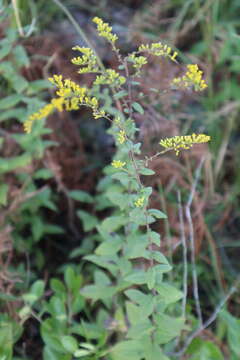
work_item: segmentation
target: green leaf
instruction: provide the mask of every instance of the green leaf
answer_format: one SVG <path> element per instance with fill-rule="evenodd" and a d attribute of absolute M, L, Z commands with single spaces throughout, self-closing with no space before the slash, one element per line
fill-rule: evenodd
<path fill-rule="evenodd" d="M 109 190 L 111 191 L 107 191 L 106 195 L 109 200 L 115 205 L 116 205 L 122 210 L 127 209 L 125 208 L 129 207 L 129 203 L 131 198 L 131 196 L 127 194 L 122 194 L 118 191 L 113 191 Z"/>
<path fill-rule="evenodd" d="M 74 356 L 78 358 L 87 356 L 87 354 L 88 356 L 91 352 L 88 350 L 79 349 L 74 352 Z"/>
<path fill-rule="evenodd" d="M 62 353 L 66 353 L 66 351 L 63 346 L 61 342 L 61 336 L 60 334 L 61 328 L 56 329 L 56 323 L 53 319 L 49 318 L 48 318 L 41 323 L 41 329 L 40 327 L 41 332 L 41 336 L 45 344 L 49 346 L 52 349 L 56 351 L 61 354 Z"/>
<path fill-rule="evenodd" d="M 74 293 L 74 294 L 78 294 L 82 283 L 82 279 L 81 275 L 76 274 L 71 266 L 67 266 L 64 273 L 64 278 L 65 282 L 67 285 L 68 289 Z"/>
<path fill-rule="evenodd" d="M 4 98 L 0 100 L 0 109 L 4 110 L 5 109 L 11 108 L 18 104 L 22 99 L 22 95 L 18 94 L 13 94 L 15 95 L 9 95 L 9 96 Z"/>
<path fill-rule="evenodd" d="M 141 343 L 141 341 L 133 340 L 128 340 L 120 342 L 112 348 L 112 356 L 113 360 L 127 360 L 125 359 L 134 360 L 141 360 L 142 358 L 143 347 Z"/>
<path fill-rule="evenodd" d="M 84 259 L 85 259 L 92 262 L 101 267 L 105 268 L 115 275 L 118 270 L 118 266 L 116 265 L 118 261 L 118 259 L 116 255 L 106 256 L 89 255 L 84 257 Z"/>
<path fill-rule="evenodd" d="M 156 284 L 155 288 L 159 294 L 158 298 L 163 301 L 164 301 L 165 304 L 168 304 L 173 303 L 178 301 L 183 297 L 183 293 L 177 289 L 173 286 L 169 284 L 165 283 L 162 283 L 157 285 Z"/>
<path fill-rule="evenodd" d="M 143 115 L 144 114 L 144 110 L 142 106 L 138 103 L 137 102 L 133 102 L 132 104 L 132 108 L 136 111 Z"/>
<path fill-rule="evenodd" d="M 99 255 L 108 256 L 114 254 L 116 254 L 121 248 L 123 240 L 119 237 L 114 237 L 109 240 L 107 240 L 103 242 L 99 245 L 95 251 L 96 254 Z"/>
<path fill-rule="evenodd" d="M 49 309 L 52 316 L 58 320 L 63 323 L 67 320 L 66 312 L 65 303 L 63 300 L 56 296 L 52 296 L 50 300 Z"/>
<path fill-rule="evenodd" d="M 159 263 L 163 264 L 168 265 L 170 266 L 168 261 L 166 257 L 159 251 L 152 251 L 151 254 L 153 259 Z"/>
<path fill-rule="evenodd" d="M 12 53 L 13 53 L 16 62 L 18 67 L 20 67 L 24 66 L 28 67 L 30 63 L 29 60 L 28 56 L 26 52 L 26 51 L 23 46 L 19 45 L 15 46 Z"/>
<path fill-rule="evenodd" d="M 62 294 L 66 295 L 66 289 L 63 283 L 63 282 L 58 279 L 52 278 L 50 281 L 50 286 L 52 290 L 58 294 Z"/>
<path fill-rule="evenodd" d="M 145 271 L 141 270 L 134 270 L 132 273 L 125 277 L 125 281 L 126 281 L 132 284 L 145 284 L 147 281 L 147 276 Z"/>
<path fill-rule="evenodd" d="M 72 267 L 71 266 L 67 266 L 66 270 L 65 268 L 64 276 L 64 280 L 68 288 L 68 289 L 72 290 L 74 287 L 75 277 L 75 273 Z"/>
<path fill-rule="evenodd" d="M 151 242 L 160 247 L 161 243 L 160 236 L 161 235 L 156 232 L 152 231 L 149 233 L 149 237 L 151 240 Z"/>
<path fill-rule="evenodd" d="M 41 79 L 39 80 L 31 81 L 28 86 L 27 93 L 29 94 L 36 93 L 45 89 L 47 89 L 51 87 L 51 85 L 49 81 L 47 80 Z"/>
<path fill-rule="evenodd" d="M 9 54 L 12 48 L 11 44 L 9 43 L 5 43 L 0 45 L 3 45 L 0 50 L 0 60 L 1 60 Z"/>
<path fill-rule="evenodd" d="M 99 227 L 100 229 L 101 230 L 107 233 L 109 233 L 113 232 L 117 230 L 124 225 L 128 223 L 129 219 L 123 216 L 110 216 L 103 221 Z"/>
<path fill-rule="evenodd" d="M 158 264 L 160 265 L 155 265 L 156 271 L 156 273 L 164 273 L 168 272 L 172 270 L 172 266 L 169 264 Z"/>
<path fill-rule="evenodd" d="M 128 92 L 124 90 L 122 90 L 118 92 L 113 95 L 113 96 L 115 99 L 119 99 L 124 97 L 128 95 Z"/>
<path fill-rule="evenodd" d="M 143 344 L 144 352 L 145 357 L 143 358 L 146 360 L 171 360 L 166 356 L 164 355 L 159 345 L 152 341 L 152 338 L 149 336 L 147 336 L 141 340 Z"/>
<path fill-rule="evenodd" d="M 143 168 L 141 169 L 140 169 L 139 173 L 143 175 L 149 176 L 150 175 L 154 175 L 155 173 L 156 172 L 151 169 L 147 168 Z"/>
<path fill-rule="evenodd" d="M 95 301 L 100 300 L 104 300 L 112 297 L 114 294 L 116 290 L 116 288 L 112 286 L 105 287 L 107 286 L 99 284 L 98 284 L 96 285 L 88 285 L 84 287 L 81 289 L 81 293 L 84 297 L 89 298 L 90 298 Z"/>
<path fill-rule="evenodd" d="M 73 190 L 68 192 L 69 196 L 75 200 L 78 201 L 86 203 L 93 203 L 93 197 L 86 192 L 81 190 Z"/>
<path fill-rule="evenodd" d="M 129 215 L 132 222 L 137 224 L 140 225 L 146 225 L 146 221 L 149 225 L 150 224 L 156 221 L 155 220 L 154 217 L 150 216 L 149 215 L 146 220 L 146 217 L 146 216 L 142 208 L 136 208 L 131 211 L 130 211 Z"/>
<path fill-rule="evenodd" d="M 65 350 L 72 354 L 73 354 L 77 351 L 78 347 L 78 344 L 76 340 L 73 336 L 62 336 L 61 338 L 61 342 Z"/>
<path fill-rule="evenodd" d="M 156 281 L 156 268 L 154 267 L 152 267 L 148 269 L 147 274 L 146 272 L 147 285 L 150 291 L 151 290 L 154 288 Z"/>
<path fill-rule="evenodd" d="M 157 326 L 156 336 L 156 340 L 158 344 L 165 344 L 169 342 L 175 338 L 175 337 L 179 336 L 184 327 L 184 322 L 186 321 L 182 318 L 171 317 L 165 314 L 157 314 L 154 319 Z"/>
<path fill-rule="evenodd" d="M 44 293 L 44 289 L 45 285 L 44 281 L 40 280 L 36 280 L 38 281 L 35 281 L 32 285 L 30 289 L 30 292 L 36 296 L 38 298 L 42 297 Z"/>
<path fill-rule="evenodd" d="M 153 332 L 154 328 L 154 327 L 150 321 L 149 320 L 149 319 L 144 320 L 146 321 L 141 321 L 136 324 L 130 328 L 127 334 L 127 338 L 134 339 L 140 339 L 147 334 L 151 334 Z"/>
<path fill-rule="evenodd" d="M 153 216 L 159 219 L 167 219 L 167 215 L 160 211 L 161 210 L 153 209 L 148 209 L 148 213 Z"/>
<path fill-rule="evenodd" d="M 38 170 L 34 173 L 33 178 L 36 179 L 42 179 L 46 180 L 52 178 L 53 176 L 53 174 L 51 170 L 49 169 L 43 168 Z"/>
<path fill-rule="evenodd" d="M 7 184 L 4 184 L 0 185 L 0 205 L 4 205 L 4 207 L 7 203 L 7 198 L 8 190 L 9 186 Z"/>
<path fill-rule="evenodd" d="M 7 158 L 0 158 L 0 174 L 21 168 L 27 165 L 32 161 L 31 157 L 29 153 L 25 153 L 23 154 L 15 157 Z"/>
<path fill-rule="evenodd" d="M 239 348 L 240 340 L 240 319 L 237 318 L 233 316 L 228 312 L 226 310 L 222 310 L 220 313 L 220 318 L 223 320 L 227 327 L 227 337 L 229 345 L 233 353 L 238 357 L 240 357 L 240 346 Z"/>
<path fill-rule="evenodd" d="M 195 338 L 190 345 L 187 350 L 187 354 L 191 354 L 191 360 L 224 360 L 224 357 L 217 345 L 212 342 L 208 341 L 199 338 Z"/>
<path fill-rule="evenodd" d="M 77 213 L 78 217 L 82 220 L 83 224 L 84 231 L 87 232 L 93 230 L 96 226 L 98 222 L 98 220 L 95 216 L 91 215 L 85 211 L 81 210 L 78 210 Z"/>
<path fill-rule="evenodd" d="M 152 295 L 147 295 L 145 294 L 141 291 L 134 289 L 130 289 L 126 291 L 125 292 L 125 293 L 130 299 L 138 304 L 144 304 L 144 305 L 148 303 L 150 298 L 150 302 L 152 299 Z"/>

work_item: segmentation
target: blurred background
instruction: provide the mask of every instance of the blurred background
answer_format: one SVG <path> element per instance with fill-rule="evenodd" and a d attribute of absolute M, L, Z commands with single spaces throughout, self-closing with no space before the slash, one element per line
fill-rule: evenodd
<path fill-rule="evenodd" d="M 82 84 L 90 84 L 91 77 L 79 75 L 71 62 L 73 45 L 85 46 L 85 35 L 94 46 L 105 65 L 115 67 L 117 63 L 104 42 L 98 40 L 91 18 L 98 16 L 109 22 L 119 37 L 119 43 L 125 54 L 136 49 L 141 43 L 164 41 L 179 52 L 179 67 L 158 59 L 151 59 L 144 71 L 142 90 L 148 100 L 144 102 L 145 114 L 137 116 L 137 124 L 140 130 L 139 136 L 143 144 L 144 155 L 152 155 L 159 150 L 159 140 L 167 136 L 182 135 L 202 132 L 212 136 L 212 141 L 207 145 L 194 147 L 191 151 L 182 152 L 179 157 L 169 153 L 151 162 L 151 168 L 157 173 L 148 180 L 154 191 L 152 206 L 168 213 L 168 222 L 159 221 L 155 227 L 162 235 L 162 251 L 173 259 L 175 273 L 182 272 L 181 228 L 179 219 L 178 194 L 180 190 L 183 205 L 187 201 L 194 182 L 196 169 L 203 158 L 204 160 L 192 207 L 192 217 L 195 235 L 195 251 L 201 302 L 204 316 L 211 314 L 216 305 L 234 282 L 240 270 L 239 254 L 240 240 L 240 146 L 239 141 L 240 71 L 240 0 L 48 0 L 30 0 L 8 1 L 0 0 L 0 180 L 0 304 L 4 321 L 14 324 L 21 322 L 17 313 L 19 306 L 18 294 L 27 292 L 32 281 L 41 278 L 46 282 L 53 277 L 61 277 L 66 266 L 70 263 L 88 281 L 91 277 L 91 270 L 82 271 L 81 257 L 92 252 L 95 246 L 94 234 L 90 233 L 85 223 L 105 216 L 104 209 L 95 209 L 91 200 L 80 202 L 69 196 L 69 191 L 80 190 L 96 197 L 98 184 L 103 175 L 103 168 L 110 163 L 115 151 L 112 137 L 106 133 L 108 123 L 92 119 L 91 111 L 83 110 L 52 115 L 46 122 L 47 126 L 39 123 L 35 133 L 30 137 L 23 133 L 22 124 L 31 113 L 49 101 L 54 92 L 46 79 L 53 74 L 61 74 Z M 229 312 L 202 335 L 219 346 L 226 359 L 240 359 L 240 298 L 236 293 L 228 305 Z M 14 352 L 16 359 L 41 359 L 42 342 L 39 338 L 37 320 L 32 318 L 24 324 L 24 331 L 20 329 L 15 339 Z M 209 88 L 200 94 L 188 91 L 165 93 L 166 86 L 173 77 L 181 75 L 186 65 L 197 62 L 204 75 Z M 0 344 L 5 341 L 3 334 L 6 330 L 0 328 Z M 186 221 L 184 228 L 187 237 L 190 228 Z M 104 100 L 111 102 L 107 93 L 103 93 Z M 161 97 L 152 88 L 162 91 Z M 84 220 L 83 212 L 91 217 Z M 176 282 L 182 280 L 174 275 Z"/>

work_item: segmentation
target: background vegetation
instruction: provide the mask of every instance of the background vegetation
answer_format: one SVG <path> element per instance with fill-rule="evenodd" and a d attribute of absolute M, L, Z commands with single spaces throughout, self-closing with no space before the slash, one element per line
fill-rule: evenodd
<path fill-rule="evenodd" d="M 93 120 L 91 112 L 86 109 L 71 113 L 54 114 L 45 122 L 39 120 L 30 136 L 23 132 L 22 124 L 30 114 L 49 101 L 54 91 L 46 79 L 54 73 L 60 73 L 80 83 L 90 84 L 91 76 L 79 76 L 70 60 L 74 55 L 71 49 L 74 45 L 85 45 L 85 36 L 92 43 L 106 66 L 117 67 L 116 62 L 105 43 L 98 40 L 91 19 L 97 15 L 112 25 L 125 54 L 133 50 L 142 43 L 164 41 L 179 50 L 180 68 L 153 58 L 147 65 L 141 87 L 143 94 L 148 100 L 144 105 L 145 114 L 137 113 L 136 118 L 144 155 L 158 152 L 160 138 L 195 132 L 206 132 L 213 138 L 209 146 L 199 146 L 176 157 L 172 152 L 150 162 L 155 174 L 145 182 L 154 189 L 150 205 L 168 214 L 168 220 L 159 219 L 153 226 L 155 231 L 161 234 L 161 251 L 173 265 L 168 281 L 182 291 L 182 284 L 188 287 L 187 316 L 188 322 L 180 337 L 163 347 L 170 360 L 181 359 L 201 360 L 224 359 L 237 360 L 240 356 L 240 334 L 238 278 L 240 168 L 239 163 L 239 106 L 240 88 L 239 79 L 240 55 L 239 18 L 240 5 L 238 0 L 190 0 L 120 1 L 34 0 L 2 1 L 0 3 L 0 110 L 0 207 L 0 308 L 0 359 L 33 359 L 96 359 L 133 360 L 141 358 L 134 347 L 112 349 L 123 337 L 126 316 L 119 305 L 114 308 L 103 295 L 107 288 L 109 280 L 105 272 L 86 260 L 86 255 L 93 254 L 99 243 L 95 228 L 112 211 L 105 197 L 109 167 L 116 150 L 112 136 L 106 132 L 110 128 L 106 122 Z M 206 76 L 209 88 L 201 95 L 186 91 L 169 94 L 162 91 L 171 77 L 178 76 L 187 63 L 198 63 Z M 192 225 L 194 232 L 194 249 L 189 248 L 189 264 L 194 253 L 203 325 L 210 319 L 209 326 L 202 326 L 199 332 L 190 332 L 199 329 L 194 285 L 191 280 L 194 269 L 188 265 L 188 284 L 182 277 L 184 262 L 182 251 L 182 239 L 192 237 Z M 168 302 L 167 294 L 178 301 L 178 290 L 167 289 L 164 301 Z M 111 108 L 111 98 L 107 92 L 97 94 Z M 146 359 L 159 359 L 159 353 L 152 351 Z M 191 223 L 184 214 L 191 204 Z M 101 289 L 91 288 L 93 282 L 101 285 Z M 168 335 L 171 340 L 173 326 L 169 325 Z M 179 354 L 172 352 L 180 341 Z M 144 259 L 138 258 L 139 266 L 144 263 Z"/>

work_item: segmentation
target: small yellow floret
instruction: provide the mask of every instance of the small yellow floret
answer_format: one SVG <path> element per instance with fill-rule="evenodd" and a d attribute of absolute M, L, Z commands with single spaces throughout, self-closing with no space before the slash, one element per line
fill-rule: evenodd
<path fill-rule="evenodd" d="M 126 140 L 126 134 L 124 130 L 120 130 L 118 134 L 117 135 L 117 141 L 121 144 L 123 144 Z"/>
<path fill-rule="evenodd" d="M 211 137 L 207 135 L 203 134 L 197 134 L 193 133 L 192 135 L 180 136 L 176 136 L 164 139 L 161 140 L 159 144 L 167 149 L 171 149 L 175 150 L 177 156 L 179 154 L 180 150 L 185 149 L 190 149 L 194 144 L 205 143 L 211 141 Z"/>
<path fill-rule="evenodd" d="M 172 84 L 178 87 L 190 88 L 193 86 L 195 91 L 202 91 L 207 88 L 207 85 L 204 79 L 202 79 L 203 72 L 199 70 L 198 65 L 196 64 L 189 64 L 191 65 L 187 65 L 187 69 L 186 73 L 182 77 L 178 77 L 173 79 Z"/>
<path fill-rule="evenodd" d="M 145 199 L 145 197 L 143 196 L 141 197 L 139 197 L 134 203 L 135 206 L 138 207 L 143 207 Z"/>
<path fill-rule="evenodd" d="M 119 160 L 113 160 L 111 164 L 114 168 L 121 168 L 125 166 L 126 164 L 127 163 Z"/>

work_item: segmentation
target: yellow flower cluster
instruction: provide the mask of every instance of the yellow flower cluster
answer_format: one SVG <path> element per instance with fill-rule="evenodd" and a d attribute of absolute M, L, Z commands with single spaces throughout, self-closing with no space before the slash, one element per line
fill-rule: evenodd
<path fill-rule="evenodd" d="M 52 99 L 50 104 L 48 104 L 36 112 L 29 116 L 27 120 L 24 124 L 24 129 L 27 133 L 31 132 L 33 121 L 47 117 L 51 113 L 55 110 L 61 111 L 65 110 L 69 111 L 73 110 L 77 110 L 83 105 L 91 108 L 93 112 L 93 117 L 96 119 L 105 116 L 105 112 L 99 109 L 99 104 L 97 98 L 89 96 L 87 88 L 81 87 L 77 84 L 71 80 L 67 79 L 63 79 L 62 75 L 53 75 L 53 77 L 48 79 L 59 89 L 55 93 L 60 97 Z"/>
<path fill-rule="evenodd" d="M 97 76 L 94 82 L 94 85 L 106 85 L 104 84 L 112 85 L 112 84 L 118 87 L 119 86 L 123 85 L 126 81 L 126 78 L 120 75 L 119 73 L 112 69 L 107 69 L 104 75 Z"/>
<path fill-rule="evenodd" d="M 71 61 L 74 65 L 83 66 L 78 72 L 79 73 L 83 73 L 98 72 L 99 70 L 98 64 L 97 63 L 97 59 L 93 52 L 94 51 L 87 47 L 74 46 L 76 47 L 71 48 L 80 52 L 84 55 L 73 58 Z"/>
<path fill-rule="evenodd" d="M 63 111 L 64 99 L 62 98 L 53 98 L 50 104 L 48 104 L 31 115 L 29 117 L 24 123 L 24 131 L 29 134 L 31 132 L 33 121 L 44 118 L 51 114 L 54 110 Z"/>
<path fill-rule="evenodd" d="M 164 139 L 161 140 L 159 144 L 167 149 L 171 149 L 175 150 L 176 154 L 177 155 L 178 155 L 181 149 L 190 149 L 194 144 L 205 143 L 210 141 L 210 136 L 203 134 L 197 134 L 193 133 L 192 135 L 180 136 L 176 136 Z"/>
<path fill-rule="evenodd" d="M 147 64 L 147 58 L 144 56 L 138 56 L 134 53 L 132 53 L 129 57 L 129 59 L 132 63 L 133 61 L 133 66 L 137 71 L 138 74 L 141 69 L 143 65 Z"/>
<path fill-rule="evenodd" d="M 123 144 L 126 140 L 126 134 L 124 130 L 120 130 L 118 134 L 117 135 L 117 141 L 120 143 L 118 144 Z"/>
<path fill-rule="evenodd" d="M 81 99 L 80 100 L 84 98 L 85 97 L 87 93 L 87 89 L 83 87 L 81 87 L 73 81 L 69 79 L 63 79 L 62 75 L 53 75 L 53 77 L 49 78 L 49 81 L 57 87 L 58 89 L 55 93 L 60 97 L 69 98 L 67 97 L 77 96 Z"/>
<path fill-rule="evenodd" d="M 104 23 L 103 20 L 98 17 L 94 17 L 92 21 L 97 24 L 97 29 L 99 36 L 106 38 L 113 46 L 114 44 L 118 38 L 117 35 L 112 33 L 112 28 L 108 23 Z"/>
<path fill-rule="evenodd" d="M 176 51 L 173 52 L 172 48 L 165 44 L 165 45 L 160 42 L 156 43 L 152 43 L 151 45 L 147 44 L 145 45 L 143 44 L 139 46 L 138 51 L 139 52 L 147 52 L 151 54 L 156 56 L 160 56 L 169 57 L 172 61 L 176 61 L 176 58 L 178 54 Z"/>
<path fill-rule="evenodd" d="M 135 206 L 138 207 L 143 207 L 145 199 L 145 197 L 143 196 L 141 197 L 139 197 L 134 203 Z"/>
<path fill-rule="evenodd" d="M 114 168 L 121 168 L 125 166 L 126 164 L 126 162 L 123 162 L 119 160 L 113 160 L 111 164 Z"/>
<path fill-rule="evenodd" d="M 196 64 L 189 64 L 191 65 L 187 65 L 187 71 L 185 75 L 181 77 L 174 78 L 172 84 L 178 87 L 182 87 L 187 88 L 194 87 L 195 91 L 201 91 L 208 87 L 205 81 L 202 77 L 203 72 L 199 70 L 198 65 Z"/>

